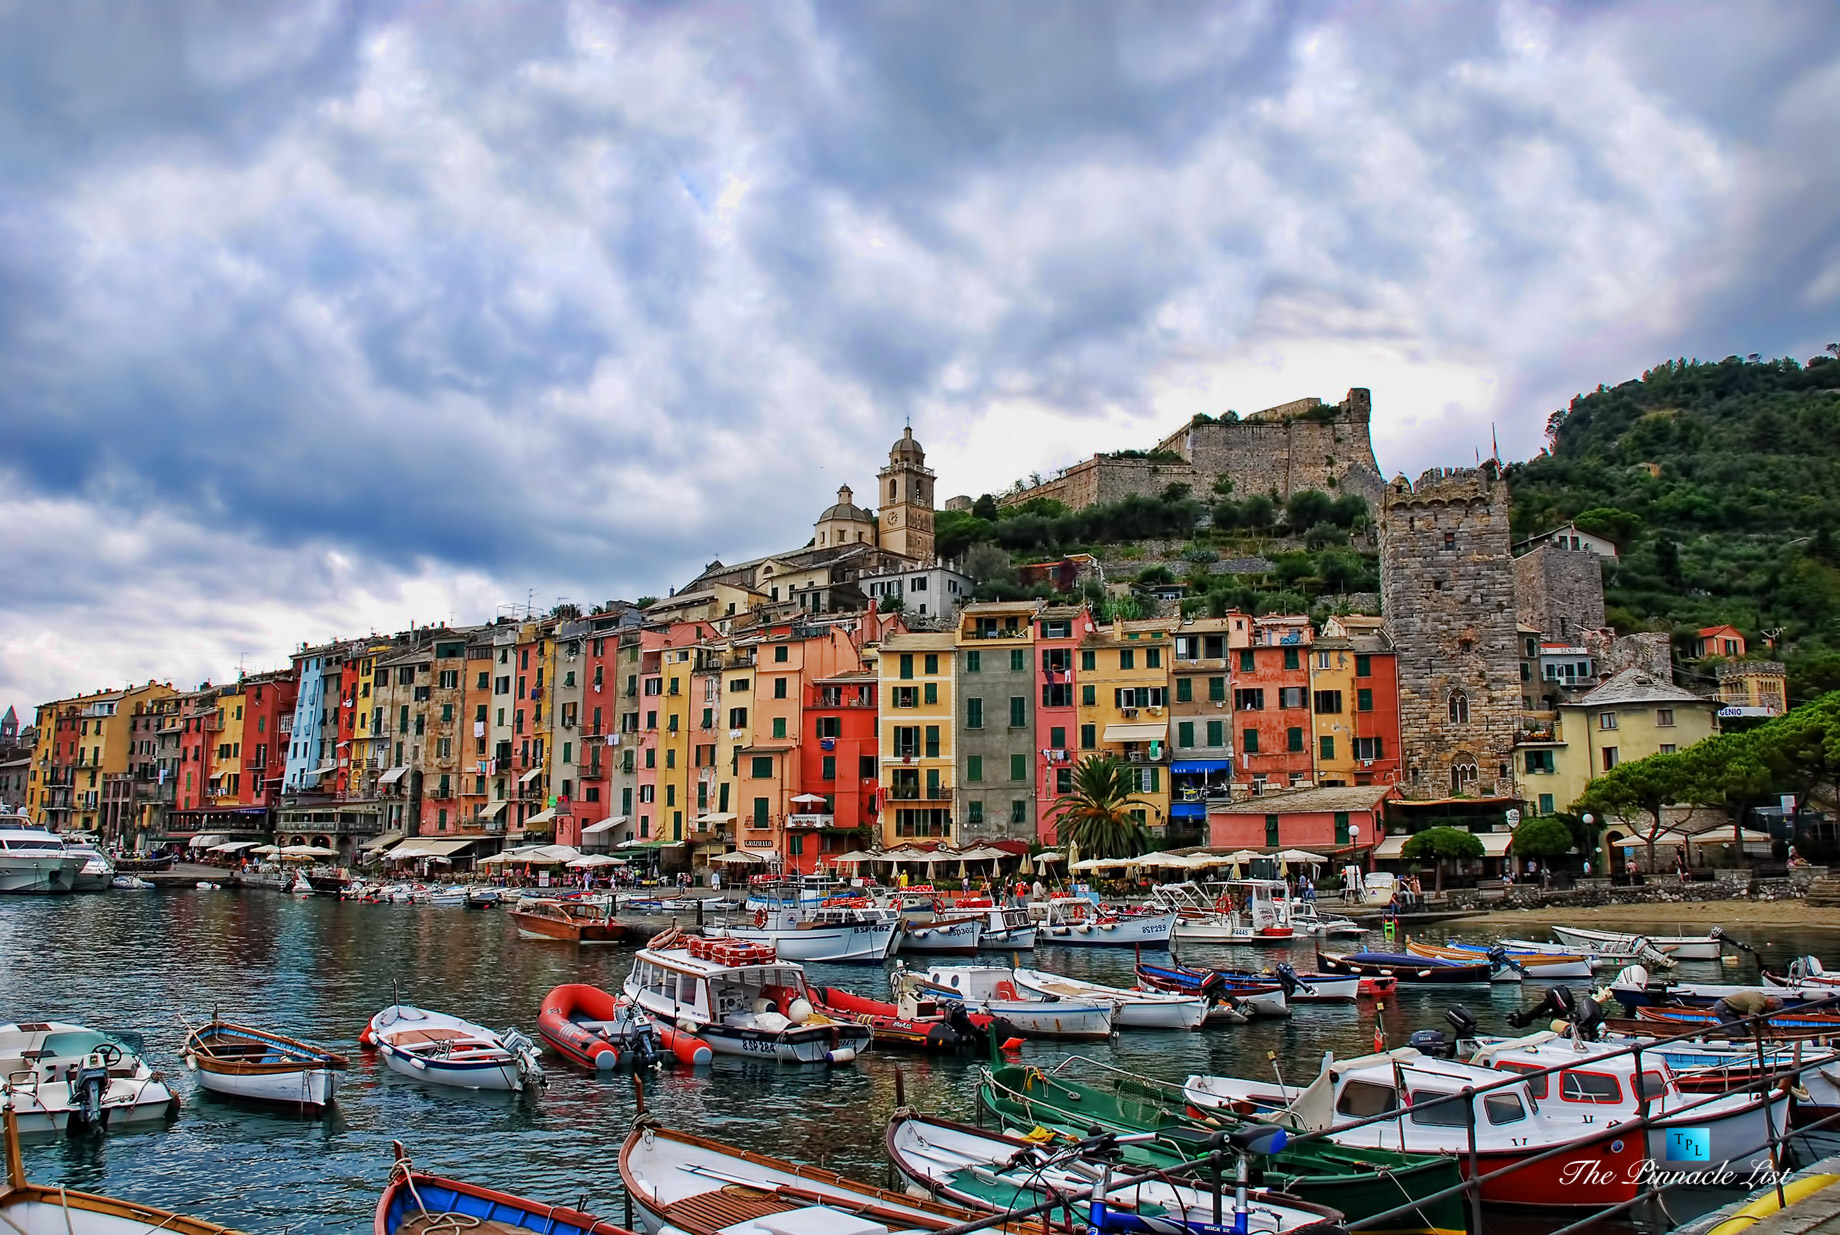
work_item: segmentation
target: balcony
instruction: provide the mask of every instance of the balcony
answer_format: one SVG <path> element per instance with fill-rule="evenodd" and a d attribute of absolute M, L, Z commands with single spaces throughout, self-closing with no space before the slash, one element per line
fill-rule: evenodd
<path fill-rule="evenodd" d="M 721 659 L 721 666 L 725 669 L 735 669 L 753 667 L 757 662 L 757 649 L 751 647 L 744 649 L 735 649 L 724 653 Z"/>
<path fill-rule="evenodd" d="M 963 634 L 964 638 L 974 640 L 1009 639 L 1027 639 L 1030 635 L 1030 628 L 1025 624 L 1012 629 L 988 628 L 973 630 L 966 630 Z"/>
<path fill-rule="evenodd" d="M 953 788 L 944 786 L 928 788 L 916 786 L 889 786 L 884 789 L 885 800 L 892 802 L 909 802 L 950 803 L 953 799 Z"/>
<path fill-rule="evenodd" d="M 787 815 L 785 825 L 789 828 L 809 828 L 822 829 L 835 827 L 835 816 L 831 814 L 816 814 L 807 813 Z"/>

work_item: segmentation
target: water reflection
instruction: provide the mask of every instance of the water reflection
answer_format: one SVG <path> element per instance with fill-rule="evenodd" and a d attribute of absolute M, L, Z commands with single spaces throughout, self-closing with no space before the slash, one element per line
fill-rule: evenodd
<path fill-rule="evenodd" d="M 531 1034 L 542 994 L 563 981 L 617 987 L 630 964 L 630 949 L 587 949 L 521 940 L 500 912 L 352 904 L 254 891 L 186 891 L 60 899 L 0 898 L 0 1020 L 57 1019 L 145 1034 L 149 1061 L 172 1077 L 185 1107 L 168 1129 L 27 1145 L 27 1167 L 35 1180 L 121 1195 L 261 1232 L 358 1231 L 367 1227 L 398 1141 L 430 1168 L 557 1202 L 579 1201 L 618 1219 L 617 1149 L 637 1108 L 631 1074 L 594 1078 L 549 1058 L 550 1086 L 538 1096 L 475 1094 L 426 1087 L 390 1073 L 355 1040 L 373 1012 L 400 997 L 497 1027 L 515 1024 Z M 881 1127 L 895 1104 L 897 1066 L 908 1103 L 950 1117 L 974 1120 L 975 1061 L 871 1054 L 850 1068 L 801 1068 L 725 1056 L 706 1069 L 663 1069 L 645 1079 L 645 1101 L 663 1120 L 759 1150 L 827 1165 L 872 1181 L 884 1179 Z M 1130 1071 L 1177 1081 L 1196 1071 L 1300 1079 L 1313 1074 L 1325 1049 L 1344 1056 L 1372 1050 L 1376 1013 L 1370 1004 L 1302 1007 L 1294 1017 L 1195 1033 L 1128 1032 L 1112 1046 L 1080 1048 Z M 179 1058 L 183 1016 L 200 1021 L 214 1010 L 338 1048 L 353 1058 L 335 1112 L 309 1120 L 200 1093 Z M 1460 1000 L 1489 1031 L 1506 1031 L 1503 1015 L 1523 1002 L 1518 985 L 1404 990 L 1377 1017 L 1395 1046 Z M 1043 947 L 1022 963 L 1081 977 L 1129 984 L 1133 958 L 1127 950 Z M 1272 948 L 1186 947 L 1182 959 L 1207 964 L 1263 965 L 1282 958 L 1311 969 L 1312 944 Z M 860 967 L 812 966 L 814 981 L 885 994 L 885 974 Z M 1825 944 L 1819 932 L 1753 940 L 1774 966 Z M 1682 965 L 1682 976 L 1733 981 L 1755 973 L 1748 960 L 1741 969 Z M 1020 1057 L 1051 1065 L 1065 1053 L 1048 1044 L 1028 1043 Z M 1491 1216 L 1490 1235 L 1524 1224 Z M 1483 941 L 1484 931 L 1448 932 Z"/>

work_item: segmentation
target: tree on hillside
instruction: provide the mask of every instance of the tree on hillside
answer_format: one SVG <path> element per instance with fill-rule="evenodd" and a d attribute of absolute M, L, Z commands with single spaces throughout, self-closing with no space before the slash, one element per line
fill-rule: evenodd
<path fill-rule="evenodd" d="M 1402 851 L 1404 858 L 1414 861 L 1434 860 L 1436 864 L 1434 876 L 1435 890 L 1441 894 L 1444 859 L 1473 860 L 1483 856 L 1484 850 L 1479 838 L 1465 829 L 1438 825 L 1415 834 L 1406 841 Z"/>
<path fill-rule="evenodd" d="M 1333 509 L 1333 499 L 1325 492 L 1315 489 L 1303 489 L 1292 494 L 1285 506 L 1287 523 L 1293 532 L 1299 532 L 1316 524 L 1328 521 Z"/>
<path fill-rule="evenodd" d="M 1133 857 L 1150 848 L 1148 830 L 1132 811 L 1144 809 L 1144 803 L 1136 799 L 1135 770 L 1114 755 L 1092 755 L 1080 761 L 1073 770 L 1073 791 L 1057 798 L 1049 810 L 1059 842 L 1076 845 L 1081 853 L 1092 858 Z"/>
<path fill-rule="evenodd" d="M 974 517 L 985 521 L 994 522 L 999 518 L 999 508 L 993 495 L 987 493 L 980 496 L 973 504 L 971 512 Z"/>

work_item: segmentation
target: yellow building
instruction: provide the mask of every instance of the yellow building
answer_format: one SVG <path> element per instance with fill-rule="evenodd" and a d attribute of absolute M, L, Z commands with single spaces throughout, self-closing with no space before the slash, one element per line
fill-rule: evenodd
<path fill-rule="evenodd" d="M 27 815 L 35 822 L 62 831 L 96 831 L 107 825 L 110 839 L 118 839 L 134 816 L 134 769 L 138 734 L 134 721 L 153 702 L 173 696 L 172 687 L 151 682 L 143 686 L 81 696 L 41 706 L 26 796 Z"/>
<path fill-rule="evenodd" d="M 1787 709 L 1786 666 L 1780 662 L 1757 660 L 1720 661 L 1714 668 L 1721 705 L 1728 710 L 1725 715 L 1768 717 L 1782 715 Z"/>
<path fill-rule="evenodd" d="M 1097 753 L 1115 755 L 1131 766 L 1140 819 L 1159 837 L 1165 835 L 1169 806 L 1169 785 L 1166 773 L 1169 762 L 1169 690 L 1174 661 L 1173 619 L 1099 624 L 1080 644 L 1077 667 L 1079 750 L 1081 758 Z"/>
<path fill-rule="evenodd" d="M 658 715 L 655 839 L 675 845 L 688 840 L 689 822 L 694 815 L 693 727 L 698 717 L 693 714 L 696 628 L 674 631 L 660 654 L 661 692 L 654 701 Z"/>
<path fill-rule="evenodd" d="M 908 840 L 952 841 L 954 834 L 954 635 L 951 631 L 892 634 L 881 643 L 879 658 L 880 714 L 879 718 L 880 828 L 885 844 L 891 847 Z"/>
<path fill-rule="evenodd" d="M 1524 741 L 1516 750 L 1524 794 L 1533 812 L 1544 815 L 1571 809 L 1592 780 L 1622 763 L 1660 753 L 1672 753 L 1703 740 L 1715 733 L 1717 704 L 1636 668 L 1625 670 L 1575 702 L 1559 705 L 1559 720 L 1551 740 Z"/>
<path fill-rule="evenodd" d="M 206 719 L 206 790 L 208 797 L 206 808 L 229 810 L 239 806 L 242 786 L 242 751 L 246 705 L 241 682 L 219 688 L 214 715 Z"/>

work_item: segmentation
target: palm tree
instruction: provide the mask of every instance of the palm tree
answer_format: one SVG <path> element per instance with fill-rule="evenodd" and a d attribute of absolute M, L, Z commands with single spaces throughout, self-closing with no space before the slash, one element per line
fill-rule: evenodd
<path fill-rule="evenodd" d="M 1093 755 L 1082 760 L 1074 769 L 1072 791 L 1056 799 L 1051 808 L 1058 840 L 1075 846 L 1087 857 L 1100 858 L 1133 857 L 1150 849 L 1149 831 L 1133 811 L 1135 787 L 1133 769 L 1114 755 Z"/>

